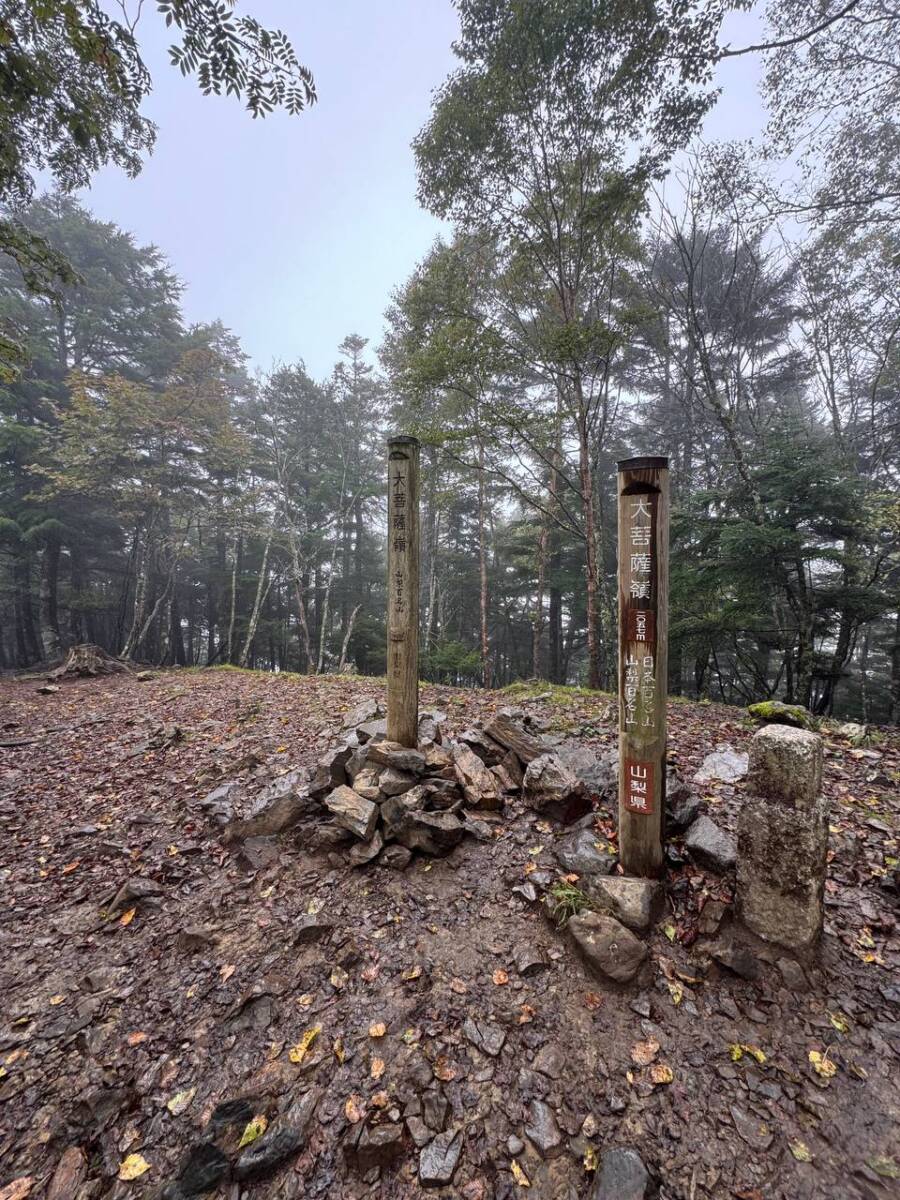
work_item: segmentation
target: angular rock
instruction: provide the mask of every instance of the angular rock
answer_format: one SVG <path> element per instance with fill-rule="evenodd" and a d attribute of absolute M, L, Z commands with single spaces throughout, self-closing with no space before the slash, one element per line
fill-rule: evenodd
<path fill-rule="evenodd" d="M 747 710 L 750 716 L 760 722 L 781 724 L 802 729 L 813 729 L 815 723 L 812 714 L 802 706 L 789 704 L 775 700 L 768 700 L 749 705 Z"/>
<path fill-rule="evenodd" d="M 553 1043 L 546 1043 L 534 1058 L 533 1069 L 551 1079 L 559 1079 L 567 1068 L 566 1052 L 559 1046 Z"/>
<path fill-rule="evenodd" d="M 219 786 L 197 803 L 196 807 L 205 813 L 214 824 L 224 826 L 233 818 L 235 803 L 241 792 L 242 788 L 240 781 L 233 780 Z"/>
<path fill-rule="evenodd" d="M 648 1200 L 652 1194 L 652 1181 L 638 1153 L 630 1149 L 617 1148 L 603 1153 L 601 1166 L 590 1200 Z"/>
<path fill-rule="evenodd" d="M 347 784 L 346 766 L 354 752 L 354 748 L 346 745 L 328 751 L 319 758 L 309 783 L 309 794 L 313 796 L 319 796 L 331 790 Z"/>
<path fill-rule="evenodd" d="M 525 977 L 539 973 L 548 968 L 548 962 L 542 951 L 530 942 L 526 941 L 519 943 L 513 947 L 512 954 L 518 975 Z"/>
<path fill-rule="evenodd" d="M 417 749 L 404 747 L 398 743 L 384 740 L 370 742 L 367 746 L 368 760 L 399 771 L 419 775 L 424 773 L 426 765 L 425 755 Z"/>
<path fill-rule="evenodd" d="M 253 836 L 243 841 L 237 854 L 237 860 L 242 869 L 252 872 L 261 870 L 275 862 L 279 856 L 278 845 L 272 837 L 261 837 Z"/>
<path fill-rule="evenodd" d="M 458 1163 L 462 1147 L 462 1132 L 449 1130 L 439 1134 L 421 1151 L 419 1161 L 419 1182 L 424 1187 L 437 1187 L 451 1184 Z"/>
<path fill-rule="evenodd" d="M 401 795 L 417 785 L 417 778 L 414 774 L 398 770 L 393 767 L 385 767 L 381 774 L 379 781 L 379 787 L 382 794 L 386 796 Z"/>
<path fill-rule="evenodd" d="M 378 806 L 360 796 L 349 786 L 339 786 L 326 797 L 324 803 L 327 809 L 331 812 L 335 822 L 352 833 L 361 840 L 368 842 L 373 836 L 378 820 Z"/>
<path fill-rule="evenodd" d="M 644 932 L 660 917 L 664 902 L 664 892 L 660 883 L 652 880 L 610 875 L 606 876 L 595 876 L 584 881 L 582 887 L 591 905 L 608 911 L 625 926 L 635 932 Z"/>
<path fill-rule="evenodd" d="M 193 953 L 210 948 L 218 942 L 218 935 L 213 928 L 206 926 L 190 926 L 180 930 L 176 938 L 176 949 L 188 953 Z"/>
<path fill-rule="evenodd" d="M 377 829 L 369 842 L 353 844 L 348 853 L 348 861 L 351 866 L 363 866 L 373 861 L 381 851 L 384 845 L 384 841 L 381 832 Z"/>
<path fill-rule="evenodd" d="M 291 829 L 307 817 L 314 815 L 319 803 L 308 795 L 305 789 L 283 794 L 275 799 L 266 807 L 247 820 L 228 821 L 223 835 L 226 842 L 244 841 L 251 838 L 276 836 Z"/>
<path fill-rule="evenodd" d="M 531 808 L 567 823 L 576 820 L 590 810 L 590 802 L 586 788 L 574 774 L 566 768 L 555 754 L 543 754 L 533 759 L 526 769 L 523 781 L 524 797 Z"/>
<path fill-rule="evenodd" d="M 369 698 L 362 701 L 346 715 L 343 728 L 356 730 L 358 726 L 378 718 L 384 715 L 384 711 L 375 699 Z"/>
<path fill-rule="evenodd" d="M 564 871 L 584 877 L 611 874 L 616 864 L 618 856 L 607 849 L 608 843 L 598 838 L 591 829 L 579 829 L 559 841 L 554 849 L 554 856 Z"/>
<path fill-rule="evenodd" d="M 632 933 L 616 920 L 608 915 L 594 912 L 586 912 L 570 918 L 567 926 L 587 964 L 602 975 L 618 982 L 627 982 L 634 978 L 647 956 L 647 948 Z"/>
<path fill-rule="evenodd" d="M 471 1016 L 465 1021 L 462 1031 L 467 1040 L 479 1050 L 490 1057 L 496 1057 L 501 1051 L 506 1039 L 506 1033 L 501 1027 L 486 1021 L 477 1020 Z"/>
<path fill-rule="evenodd" d="M 751 981 L 756 980 L 760 974 L 759 964 L 748 948 L 735 939 L 733 935 L 729 935 L 708 947 L 708 951 L 713 959 L 741 978 Z"/>
<path fill-rule="evenodd" d="M 441 726 L 446 720 L 446 713 L 436 710 L 424 710 L 419 712 L 417 734 L 419 742 L 429 742 L 440 743 L 442 739 Z"/>
<path fill-rule="evenodd" d="M 556 748 L 555 753 L 565 767 L 583 783 L 590 793 L 611 801 L 617 797 L 618 781 L 618 751 L 613 751 L 599 755 L 588 747 L 578 742 L 565 742 Z"/>
<path fill-rule="evenodd" d="M 296 1128 L 280 1125 L 270 1129 L 245 1149 L 238 1158 L 234 1168 L 235 1177 L 242 1182 L 258 1179 L 274 1172 L 287 1160 L 299 1151 L 303 1143 L 303 1134 Z"/>
<path fill-rule="evenodd" d="M 425 747 L 423 752 L 425 756 L 427 772 L 433 776 L 438 775 L 447 778 L 455 778 L 452 755 L 451 750 L 441 745 L 430 745 Z"/>
<path fill-rule="evenodd" d="M 396 838 L 398 832 L 402 827 L 406 817 L 410 812 L 423 810 L 427 796 L 427 792 L 424 786 L 419 786 L 401 795 L 385 798 L 380 808 L 385 840 L 392 840 Z"/>
<path fill-rule="evenodd" d="M 387 724 L 386 719 L 381 718 L 364 722 L 357 727 L 356 733 L 360 743 L 364 744 L 371 740 L 385 737 L 387 730 Z"/>
<path fill-rule="evenodd" d="M 406 814 L 395 833 L 396 840 L 409 849 L 435 856 L 446 854 L 456 846 L 462 838 L 466 828 L 455 815 L 447 813 L 428 813 L 420 811 L 413 811 Z"/>
<path fill-rule="evenodd" d="M 402 1155 L 403 1149 L 402 1125 L 398 1124 L 386 1124 L 373 1127 L 363 1127 L 357 1139 L 346 1146 L 345 1152 L 348 1162 L 363 1176 L 373 1168 L 388 1166 Z"/>
<path fill-rule="evenodd" d="M 380 765 L 368 763 L 357 772 L 351 784 L 354 790 L 365 799 L 375 802 L 381 796 L 380 779 L 385 770 Z"/>
<path fill-rule="evenodd" d="M 484 733 L 507 750 L 512 751 L 521 762 L 527 764 L 545 752 L 547 748 L 541 741 L 531 736 L 514 720 L 508 714 L 498 713 L 484 726 Z"/>
<path fill-rule="evenodd" d="M 782 807 L 788 806 L 811 811 L 821 792 L 823 747 L 821 737 L 817 734 L 783 725 L 773 725 L 762 729 L 751 739 L 747 785 L 747 791 L 758 797 L 775 802 Z"/>
<path fill-rule="evenodd" d="M 88 1165 L 85 1153 L 79 1146 L 70 1146 L 63 1152 L 46 1192 L 46 1200 L 68 1200 L 76 1195 L 87 1174 Z"/>
<path fill-rule="evenodd" d="M 735 866 L 737 854 L 736 842 L 706 815 L 698 818 L 689 828 L 684 841 L 685 848 L 699 865 L 718 873 L 726 872 Z"/>
<path fill-rule="evenodd" d="M 554 1157 L 561 1152 L 563 1139 L 553 1109 L 544 1100 L 534 1099 L 529 1103 L 528 1116 L 524 1130 L 525 1135 L 543 1159 Z"/>
<path fill-rule="evenodd" d="M 315 943 L 330 936 L 334 929 L 334 922 L 319 914 L 304 914 L 293 924 L 294 945 L 303 945 Z"/>
<path fill-rule="evenodd" d="M 180 1162 L 176 1177 L 162 1188 L 159 1194 L 159 1200 L 185 1200 L 189 1197 L 205 1195 L 216 1189 L 227 1178 L 230 1169 L 228 1160 L 222 1150 L 210 1141 L 193 1145 Z"/>
<path fill-rule="evenodd" d="M 695 794 L 690 786 L 673 767 L 667 770 L 666 789 L 666 832 L 679 834 L 685 831 L 701 813 L 701 798 Z"/>
<path fill-rule="evenodd" d="M 132 877 L 124 882 L 109 902 L 104 906 L 107 914 L 110 917 L 139 905 L 154 907 L 159 907 L 159 898 L 163 893 L 163 888 L 153 880 L 141 877 Z"/>
<path fill-rule="evenodd" d="M 426 808 L 447 811 L 456 811 L 462 807 L 464 801 L 461 791 L 456 783 L 450 780 L 437 779 L 428 781 L 424 786 L 426 790 Z"/>
<path fill-rule="evenodd" d="M 694 776 L 694 781 L 700 783 L 715 781 L 733 783 L 743 778 L 747 773 L 749 762 L 748 755 L 737 751 L 730 745 L 724 743 L 716 747 L 715 751 L 706 756 L 699 770 Z"/>
<path fill-rule="evenodd" d="M 467 744 L 455 744 L 452 748 L 452 761 L 456 776 L 467 805 L 494 810 L 502 807 L 502 798 L 498 781 L 481 760 Z"/>
<path fill-rule="evenodd" d="M 421 1100 L 423 1120 L 427 1127 L 436 1133 L 443 1131 L 449 1111 L 449 1103 L 439 1087 L 430 1087 L 424 1093 Z"/>
<path fill-rule="evenodd" d="M 721 901 L 709 898 L 705 902 L 698 920 L 698 932 L 703 936 L 713 936 L 717 934 L 728 911 L 728 905 Z"/>
<path fill-rule="evenodd" d="M 379 866 L 399 871 L 404 870 L 409 864 L 413 854 L 407 847 L 396 844 L 386 846 L 382 852 L 378 861 Z"/>
<path fill-rule="evenodd" d="M 495 776 L 501 789 L 507 793 L 515 793 L 521 789 L 523 780 L 523 772 L 517 756 L 509 750 L 499 764 L 490 768 L 491 773 Z"/>
<path fill-rule="evenodd" d="M 459 734 L 458 741 L 470 747 L 486 766 L 495 766 L 505 757 L 505 748 L 491 738 L 479 727 L 472 727 Z"/>

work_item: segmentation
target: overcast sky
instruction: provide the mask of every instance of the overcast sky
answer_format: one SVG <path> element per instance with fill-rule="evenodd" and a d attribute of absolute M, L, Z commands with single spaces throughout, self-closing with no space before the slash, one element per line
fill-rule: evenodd
<path fill-rule="evenodd" d="M 240 6 L 266 24 L 284 29 L 315 76 L 320 102 L 297 118 L 277 113 L 255 122 L 234 99 L 207 97 L 168 65 L 166 29 L 149 3 L 137 31 L 155 85 L 144 111 L 158 124 L 158 147 L 134 181 L 113 168 L 100 172 L 82 199 L 96 213 L 160 247 L 187 286 L 183 304 L 189 322 L 221 318 L 240 338 L 255 367 L 302 358 L 317 378 L 329 373 L 342 337 L 352 331 L 379 343 L 391 290 L 402 283 L 442 229 L 417 203 L 411 141 L 429 115 L 431 94 L 455 65 L 450 46 L 458 27 L 451 0 L 301 0 L 245 0 Z M 757 66 L 752 57 L 729 60 L 722 72 L 723 97 L 706 124 L 706 137 L 748 137 L 758 130 L 763 117 L 756 90 Z M 736 46 L 755 31 L 755 21 L 737 14 L 728 25 L 729 40 Z"/>

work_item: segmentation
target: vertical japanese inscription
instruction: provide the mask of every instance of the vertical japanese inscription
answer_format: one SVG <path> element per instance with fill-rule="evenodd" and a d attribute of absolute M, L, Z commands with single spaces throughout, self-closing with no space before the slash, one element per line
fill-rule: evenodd
<path fill-rule="evenodd" d="M 666 650 L 668 551 L 668 461 L 663 458 L 639 458 L 619 463 L 619 622 L 620 858 L 627 873 L 657 875 L 662 867 L 662 827 L 665 779 L 666 727 Z"/>
<path fill-rule="evenodd" d="M 418 670 L 418 613 L 419 565 L 418 476 L 419 442 L 413 437 L 398 437 L 390 440 L 388 446 L 388 623 L 387 665 L 388 683 L 388 738 L 407 746 L 415 746 L 417 734 Z"/>

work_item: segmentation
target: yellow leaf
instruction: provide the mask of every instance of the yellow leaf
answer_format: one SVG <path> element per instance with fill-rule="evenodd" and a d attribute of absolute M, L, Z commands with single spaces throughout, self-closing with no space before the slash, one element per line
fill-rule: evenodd
<path fill-rule="evenodd" d="M 677 933 L 676 927 L 673 924 L 669 923 L 664 926 L 664 932 L 669 941 L 674 941 Z"/>
<path fill-rule="evenodd" d="M 807 1145 L 801 1139 L 797 1139 L 788 1143 L 791 1153 L 798 1161 L 805 1162 L 812 1162 L 812 1155 Z"/>
<path fill-rule="evenodd" d="M 743 1044 L 743 1050 L 755 1059 L 757 1063 L 761 1065 L 766 1062 L 766 1055 L 759 1047 L 753 1044 Z"/>
<path fill-rule="evenodd" d="M 671 1068 L 667 1064 L 661 1063 L 654 1063 L 650 1068 L 649 1074 L 652 1082 L 656 1085 L 663 1085 L 671 1083 L 674 1078 L 674 1074 Z"/>
<path fill-rule="evenodd" d="M 346 1118 L 352 1123 L 357 1123 L 363 1118 L 365 1110 L 363 1102 L 360 1096 L 354 1093 L 349 1097 L 345 1103 L 344 1110 Z"/>
<path fill-rule="evenodd" d="M 137 1179 L 151 1169 L 151 1165 L 138 1153 L 128 1155 L 121 1163 L 118 1174 L 118 1178 L 123 1181 L 131 1181 Z"/>
<path fill-rule="evenodd" d="M 233 975 L 236 969 L 235 965 L 231 964 L 225 964 L 220 969 L 220 976 L 223 982 L 227 982 Z"/>
<path fill-rule="evenodd" d="M 346 1053 L 342 1037 L 338 1036 L 333 1043 L 333 1051 L 338 1063 L 342 1065 L 345 1060 Z"/>
<path fill-rule="evenodd" d="M 300 1006 L 306 1008 L 311 1007 L 314 1001 L 314 995 L 309 993 L 304 993 L 296 998 L 296 1003 Z"/>
<path fill-rule="evenodd" d="M 823 1055 L 820 1051 L 813 1050 L 809 1052 L 809 1060 L 818 1074 L 824 1078 L 832 1078 L 836 1073 L 837 1069 L 835 1064 L 827 1058 L 827 1052 Z"/>
<path fill-rule="evenodd" d="M 527 1176 L 515 1158 L 511 1162 L 510 1167 L 513 1177 L 518 1186 L 525 1188 L 530 1187 L 530 1182 Z"/>
<path fill-rule="evenodd" d="M 386 1064 L 384 1060 L 378 1057 L 373 1057 L 371 1061 L 370 1074 L 372 1078 L 376 1080 L 380 1079 L 386 1067 Z"/>
<path fill-rule="evenodd" d="M 411 981 L 419 978 L 422 974 L 422 967 L 418 965 L 415 965 L 404 970 L 401 977 L 405 981 Z"/>
<path fill-rule="evenodd" d="M 290 1061 L 298 1065 L 302 1063 L 311 1046 L 321 1031 L 321 1026 L 317 1025 L 307 1030 L 299 1042 L 289 1050 L 289 1057 Z"/>
<path fill-rule="evenodd" d="M 585 1151 L 583 1162 L 584 1170 L 588 1172 L 596 1171 L 599 1164 L 599 1158 L 595 1147 L 589 1143 Z"/>
<path fill-rule="evenodd" d="M 646 1041 L 636 1042 L 633 1046 L 631 1052 L 631 1057 L 634 1064 L 641 1067 L 649 1065 L 656 1057 L 660 1049 L 660 1043 L 652 1038 Z"/>
<path fill-rule="evenodd" d="M 258 1114 L 252 1118 L 245 1127 L 238 1145 L 239 1150 L 258 1139 L 267 1130 L 268 1122 L 266 1116 L 262 1114 Z"/>
<path fill-rule="evenodd" d="M 167 1101 L 166 1106 L 172 1115 L 177 1116 L 181 1115 L 189 1105 L 196 1091 L 195 1086 L 177 1093 Z"/>
<path fill-rule="evenodd" d="M 376 1039 L 385 1036 L 387 1028 L 385 1022 L 377 1022 L 369 1026 L 369 1036 Z"/>
<path fill-rule="evenodd" d="M 50 997 L 49 1002 L 51 1006 L 57 1006 L 63 1003 L 66 998 L 64 994 L 57 994 Z"/>
<path fill-rule="evenodd" d="M 135 916 L 136 908 L 133 907 L 121 915 L 119 924 L 124 927 L 129 925 Z"/>
<path fill-rule="evenodd" d="M 684 992 L 683 986 L 678 981 L 669 981 L 667 985 L 673 1004 L 676 1006 L 680 1004 L 683 998 Z"/>
<path fill-rule="evenodd" d="M 740 1044 L 734 1043 L 735 1044 L 730 1044 L 729 1049 L 731 1059 L 736 1062 L 741 1060 L 743 1056 L 743 1049 Z"/>
<path fill-rule="evenodd" d="M 836 1030 L 843 1034 L 848 1033 L 850 1028 L 848 1020 L 844 1014 L 840 1012 L 829 1013 L 829 1018 L 832 1025 Z"/>

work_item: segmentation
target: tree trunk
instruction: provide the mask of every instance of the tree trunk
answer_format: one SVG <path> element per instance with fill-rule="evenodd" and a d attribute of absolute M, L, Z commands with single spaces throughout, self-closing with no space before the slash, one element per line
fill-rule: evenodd
<path fill-rule="evenodd" d="M 478 517 L 479 557 L 479 573 L 480 645 L 483 687 L 488 689 L 492 686 L 488 621 L 489 600 L 488 585 L 487 553 L 485 531 L 485 503 L 484 444 L 482 440 L 479 445 Z"/>
<path fill-rule="evenodd" d="M 588 434 L 585 420 L 579 420 L 578 426 L 579 448 L 579 477 L 584 523 L 584 535 L 586 547 L 586 607 L 588 670 L 588 686 L 592 689 L 599 689 L 602 683 L 601 654 L 598 629 L 597 584 L 597 568 L 593 484 L 589 453 Z"/>
<path fill-rule="evenodd" d="M 57 537 L 51 537 L 45 546 L 42 565 L 40 592 L 40 613 L 41 637 L 45 660 L 52 661 L 62 657 L 63 644 L 59 629 L 58 612 L 58 579 L 61 548 Z"/>

